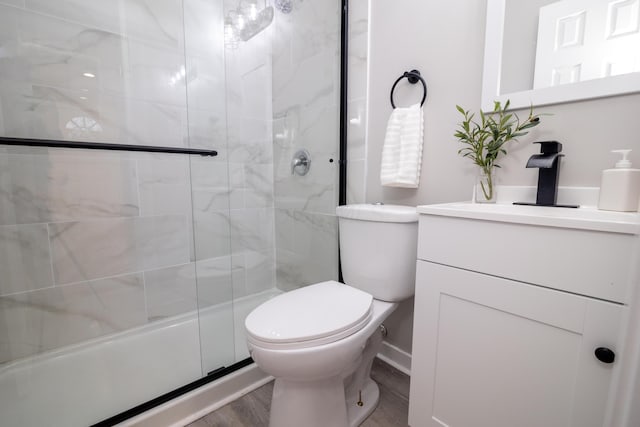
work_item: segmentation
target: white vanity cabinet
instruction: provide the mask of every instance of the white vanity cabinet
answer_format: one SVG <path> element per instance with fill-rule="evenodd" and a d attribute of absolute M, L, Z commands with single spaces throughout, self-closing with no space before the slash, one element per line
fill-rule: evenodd
<path fill-rule="evenodd" d="M 489 427 L 605 427 L 621 349 L 622 326 L 633 281 L 638 231 L 638 215 L 589 213 L 552 208 L 453 204 L 418 207 L 421 213 L 417 268 L 409 420 L 410 426 Z M 611 364 L 607 358 L 613 354 L 618 356 Z M 587 217 L 576 221 L 575 214 Z"/>

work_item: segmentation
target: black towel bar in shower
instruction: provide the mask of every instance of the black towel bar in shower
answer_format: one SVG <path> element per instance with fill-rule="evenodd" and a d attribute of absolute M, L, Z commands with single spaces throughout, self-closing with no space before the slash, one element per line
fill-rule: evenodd
<path fill-rule="evenodd" d="M 407 78 L 410 84 L 415 84 L 419 81 L 421 82 L 424 90 L 423 97 L 420 105 L 423 106 L 425 102 L 427 95 L 427 86 L 424 80 L 421 76 L 419 71 L 414 69 L 408 72 L 405 71 L 394 83 L 391 89 L 390 98 L 391 104 L 393 108 L 396 108 L 393 97 L 395 89 L 397 85 L 403 78 Z"/>
<path fill-rule="evenodd" d="M 0 137 L 0 145 L 21 146 L 49 147 L 60 148 L 85 149 L 104 150 L 127 151 L 158 153 L 183 154 L 191 154 L 214 157 L 218 154 L 215 150 L 194 149 L 188 148 L 170 147 L 122 144 L 103 143 L 91 142 L 80 142 L 53 140 L 39 139 L 20 138 Z"/>

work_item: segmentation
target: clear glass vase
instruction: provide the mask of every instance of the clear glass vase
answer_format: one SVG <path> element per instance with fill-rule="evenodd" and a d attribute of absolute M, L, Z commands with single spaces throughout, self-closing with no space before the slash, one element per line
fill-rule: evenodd
<path fill-rule="evenodd" d="M 496 203 L 496 190 L 494 178 L 495 178 L 494 168 L 485 169 L 479 166 L 476 180 L 475 191 L 475 199 L 476 203 Z"/>

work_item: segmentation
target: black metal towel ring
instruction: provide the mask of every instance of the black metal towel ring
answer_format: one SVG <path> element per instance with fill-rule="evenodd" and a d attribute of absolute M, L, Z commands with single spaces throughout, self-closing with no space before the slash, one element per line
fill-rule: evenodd
<path fill-rule="evenodd" d="M 408 72 L 405 71 L 402 76 L 399 77 L 394 83 L 391 90 L 390 97 L 391 104 L 393 108 L 396 108 L 395 104 L 393 99 L 394 91 L 397 85 L 403 78 L 407 78 L 410 84 L 415 84 L 419 81 L 422 83 L 424 91 L 423 97 L 421 102 L 421 106 L 423 106 L 425 102 L 427 95 L 427 86 L 424 80 L 421 76 L 419 70 L 412 70 Z"/>

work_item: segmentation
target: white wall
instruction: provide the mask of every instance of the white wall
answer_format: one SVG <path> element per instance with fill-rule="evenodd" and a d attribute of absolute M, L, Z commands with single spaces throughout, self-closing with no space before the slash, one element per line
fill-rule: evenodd
<path fill-rule="evenodd" d="M 470 199 L 475 174 L 471 162 L 457 155 L 458 144 L 453 135 L 460 117 L 454 106 L 458 104 L 475 111 L 480 107 L 486 4 L 486 0 L 454 0 L 446 2 L 415 0 L 396 0 L 392 2 L 370 1 L 370 19 L 369 76 L 366 201 L 418 205 Z M 615 158 L 608 151 L 617 148 L 633 148 L 632 159 L 636 165 L 640 165 L 640 142 L 635 123 L 640 102 L 639 94 L 537 108 L 537 111 L 554 114 L 542 119 L 542 123 L 519 143 L 510 146 L 508 158 L 501 162 L 502 168 L 498 173 L 499 184 L 516 185 L 536 185 L 537 171 L 523 167 L 529 156 L 537 151 L 532 141 L 554 139 L 563 143 L 565 156 L 560 175 L 560 184 L 567 186 L 599 186 L 601 170 L 611 166 Z M 389 90 L 396 77 L 413 68 L 420 70 L 428 85 L 429 93 L 425 108 L 425 134 L 421 182 L 418 190 L 383 188 L 379 183 L 380 156 L 387 119 L 390 113 Z M 403 304 L 386 323 L 389 330 L 388 341 L 406 351 L 411 350 L 412 301 Z M 407 105 L 421 96 L 420 87 L 396 92 L 395 105 Z"/>

